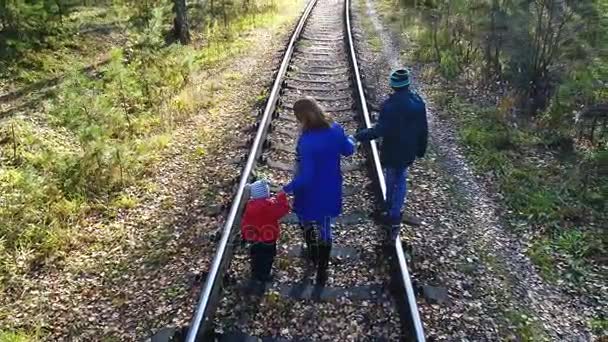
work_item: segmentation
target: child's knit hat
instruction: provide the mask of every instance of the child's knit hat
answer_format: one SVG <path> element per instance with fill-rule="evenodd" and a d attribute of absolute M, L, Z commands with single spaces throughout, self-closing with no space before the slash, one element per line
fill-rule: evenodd
<path fill-rule="evenodd" d="M 266 179 L 262 179 L 250 184 L 250 198 L 253 199 L 268 198 L 270 195 L 270 190 L 268 182 Z"/>
<path fill-rule="evenodd" d="M 390 86 L 394 88 L 401 88 L 406 87 L 410 85 L 410 74 L 409 70 L 405 69 L 398 69 L 391 72 L 389 79 Z"/>

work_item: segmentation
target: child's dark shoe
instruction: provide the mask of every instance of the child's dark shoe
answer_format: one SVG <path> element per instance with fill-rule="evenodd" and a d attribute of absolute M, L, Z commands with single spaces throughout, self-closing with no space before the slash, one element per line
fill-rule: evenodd
<path fill-rule="evenodd" d="M 256 278 L 257 281 L 264 283 L 272 283 L 273 279 L 274 281 L 274 276 L 273 274 L 269 274 L 269 275 Z"/>
<path fill-rule="evenodd" d="M 255 278 L 251 278 L 253 279 L 250 279 L 245 289 L 245 293 L 248 295 L 253 296 L 260 296 L 264 294 L 266 287 L 266 283 Z"/>
<path fill-rule="evenodd" d="M 323 270 L 319 270 L 316 277 L 316 285 L 321 286 L 325 286 L 327 282 L 328 278 L 327 270 L 325 269 L 321 269 Z"/>

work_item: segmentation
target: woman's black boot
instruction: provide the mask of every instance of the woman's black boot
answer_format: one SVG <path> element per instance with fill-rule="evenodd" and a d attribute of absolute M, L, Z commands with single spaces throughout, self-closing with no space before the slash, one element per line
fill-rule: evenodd
<path fill-rule="evenodd" d="M 322 242 L 318 244 L 319 256 L 317 266 L 317 273 L 316 284 L 321 286 L 325 285 L 328 279 L 327 269 L 328 269 L 329 262 L 331 251 L 332 246 L 331 242 L 329 243 Z"/>
<path fill-rule="evenodd" d="M 304 229 L 304 235 L 306 246 L 305 257 L 309 260 L 314 264 L 318 264 L 319 248 L 318 243 L 316 237 L 316 233 L 314 229 Z"/>

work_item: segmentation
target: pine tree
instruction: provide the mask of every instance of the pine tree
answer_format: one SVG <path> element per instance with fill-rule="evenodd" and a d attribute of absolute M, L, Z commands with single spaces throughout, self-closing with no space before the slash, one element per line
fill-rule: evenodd
<path fill-rule="evenodd" d="M 189 26 L 187 16 L 187 9 L 185 0 L 174 0 L 174 10 L 175 14 L 174 25 L 174 32 L 176 36 L 179 40 L 182 45 L 186 45 L 190 43 L 191 39 L 190 37 Z"/>

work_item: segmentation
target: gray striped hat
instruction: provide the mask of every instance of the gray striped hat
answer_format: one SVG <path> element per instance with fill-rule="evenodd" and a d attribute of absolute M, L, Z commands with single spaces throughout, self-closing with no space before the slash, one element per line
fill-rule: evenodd
<path fill-rule="evenodd" d="M 250 184 L 250 198 L 253 199 L 268 198 L 270 195 L 270 190 L 268 182 L 266 179 L 262 179 Z"/>

